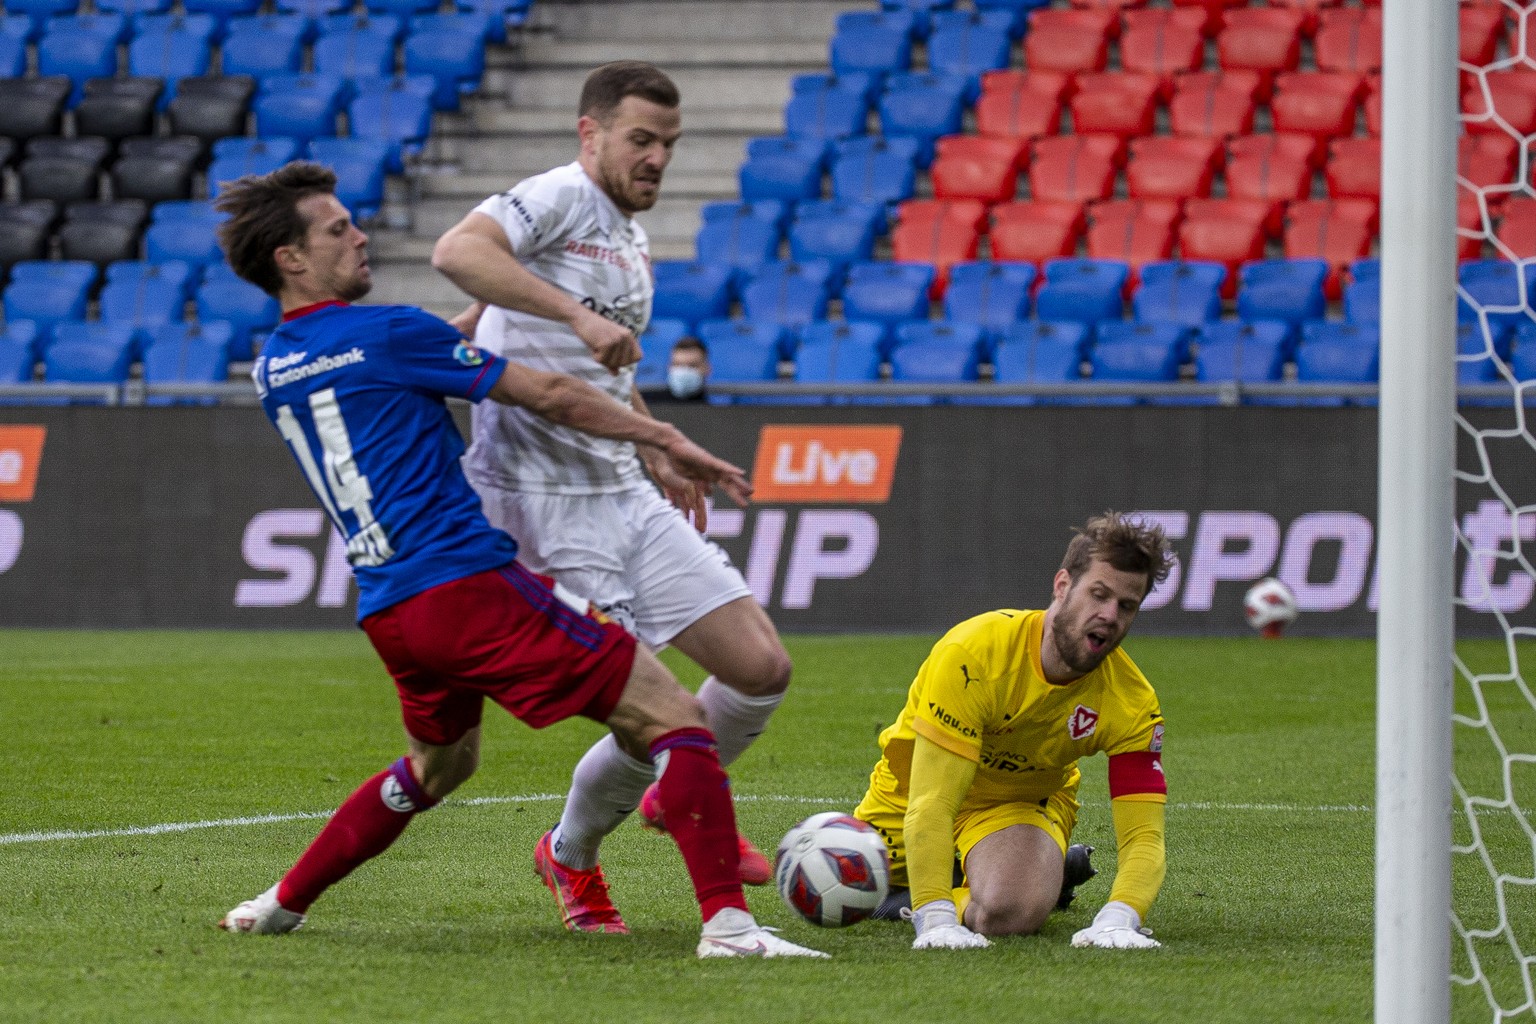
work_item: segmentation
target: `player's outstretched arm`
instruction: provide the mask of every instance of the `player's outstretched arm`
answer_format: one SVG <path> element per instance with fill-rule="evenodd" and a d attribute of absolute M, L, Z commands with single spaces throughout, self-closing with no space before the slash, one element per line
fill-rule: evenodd
<path fill-rule="evenodd" d="M 432 266 L 477 300 L 568 325 L 592 351 L 597 361 L 612 371 L 638 361 L 642 352 L 633 332 L 599 315 L 565 292 L 530 272 L 515 256 L 504 229 L 490 217 L 473 211 L 438 240 L 432 256 Z"/>
<path fill-rule="evenodd" d="M 671 461 L 666 454 L 652 447 L 640 447 L 639 453 L 643 463 L 653 479 L 662 490 L 668 501 L 681 511 L 701 534 L 707 530 L 708 513 L 707 490 L 689 479 L 672 466 Z M 653 416 L 639 390 L 632 390 L 630 402 L 637 413 L 648 417 Z"/>
<path fill-rule="evenodd" d="M 521 406 L 549 420 L 597 436 L 651 446 L 663 451 L 677 471 L 689 480 L 722 487 L 734 500 L 744 504 L 752 490 L 742 469 L 719 459 L 694 443 L 672 425 L 642 415 L 574 376 L 540 371 L 510 362 L 488 396 L 501 403 Z"/>
<path fill-rule="evenodd" d="M 1165 874 L 1165 806 L 1162 802 L 1130 799 L 1114 799 L 1112 809 L 1118 844 L 1118 869 L 1109 900 L 1090 926 L 1074 934 L 1072 944 L 1077 947 L 1118 948 L 1156 948 L 1160 945 L 1142 925 L 1142 916 L 1149 910 L 1158 893 Z"/>

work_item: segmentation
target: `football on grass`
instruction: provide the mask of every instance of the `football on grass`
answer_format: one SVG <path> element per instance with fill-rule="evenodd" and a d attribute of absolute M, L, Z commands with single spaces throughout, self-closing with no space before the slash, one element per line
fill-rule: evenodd
<path fill-rule="evenodd" d="M 868 918 L 886 897 L 889 886 L 888 860 L 884 842 L 870 824 L 840 812 L 823 812 L 809 818 L 792 828 L 780 843 L 775 857 L 775 877 L 777 888 L 789 907 L 812 924 L 827 927 L 842 927 Z"/>

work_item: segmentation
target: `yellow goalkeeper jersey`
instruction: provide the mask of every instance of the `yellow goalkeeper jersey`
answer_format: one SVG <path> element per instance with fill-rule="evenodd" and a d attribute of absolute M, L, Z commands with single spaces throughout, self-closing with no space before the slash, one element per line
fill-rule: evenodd
<path fill-rule="evenodd" d="M 1074 799 L 1080 778 L 1078 759 L 1097 753 L 1143 755 L 1111 760 L 1112 796 L 1162 801 L 1166 792 L 1161 765 L 1163 718 L 1155 691 L 1123 649 L 1114 650 L 1096 670 L 1071 683 L 1057 686 L 1045 680 L 1040 657 L 1044 612 L 1003 609 L 979 615 L 955 626 L 939 641 L 920 668 L 899 718 L 878 737 L 883 756 L 871 775 L 871 795 L 900 807 L 906 804 L 913 745 L 917 735 L 978 764 L 977 775 L 960 809 L 1018 801 L 1044 801 L 1059 791 Z"/>

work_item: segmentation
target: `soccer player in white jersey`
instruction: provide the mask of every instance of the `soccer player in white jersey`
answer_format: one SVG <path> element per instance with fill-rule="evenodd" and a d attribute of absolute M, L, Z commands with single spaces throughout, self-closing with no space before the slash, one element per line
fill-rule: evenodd
<path fill-rule="evenodd" d="M 476 408 L 465 469 L 492 523 L 519 536 L 525 562 L 588 599 L 654 649 L 673 645 L 711 673 L 698 692 L 724 764 L 730 765 L 764 729 L 788 686 L 792 666 L 773 626 L 723 552 L 702 537 L 704 497 L 661 456 L 571 430 L 509 408 L 504 412 Z M 680 98 L 673 82 L 650 63 L 623 61 L 600 66 L 586 79 L 579 105 L 577 161 L 522 181 L 505 193 L 489 198 L 440 239 L 433 254 L 433 266 L 488 307 L 478 322 L 476 345 L 534 368 L 571 373 L 644 413 L 633 379 L 654 290 L 646 236 L 632 216 L 653 206 L 681 129 Z M 583 931 L 627 932 L 609 897 L 598 859 L 599 841 L 637 807 L 655 827 L 666 828 L 655 802 L 655 769 L 646 754 L 607 735 L 578 762 L 561 820 L 535 848 L 535 868 L 559 901 L 567 928 Z M 772 876 L 769 863 L 741 836 L 741 880 L 762 885 Z M 646 479 L 647 468 L 671 504 Z"/>

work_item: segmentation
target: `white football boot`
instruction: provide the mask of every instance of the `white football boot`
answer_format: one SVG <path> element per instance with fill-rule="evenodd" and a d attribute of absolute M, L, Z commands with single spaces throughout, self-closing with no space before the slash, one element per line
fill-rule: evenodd
<path fill-rule="evenodd" d="M 234 933 L 259 934 L 282 934 L 298 930 L 304 923 L 307 916 L 283 908 L 277 901 L 277 886 L 275 885 L 255 898 L 243 902 L 226 914 L 219 922 L 219 927 Z"/>
<path fill-rule="evenodd" d="M 704 927 L 697 951 L 698 958 L 739 957 L 797 957 L 828 958 L 829 954 L 797 945 L 780 938 L 774 933 L 776 929 L 759 925 L 748 912 L 734 908 L 725 908 L 717 913 Z"/>

